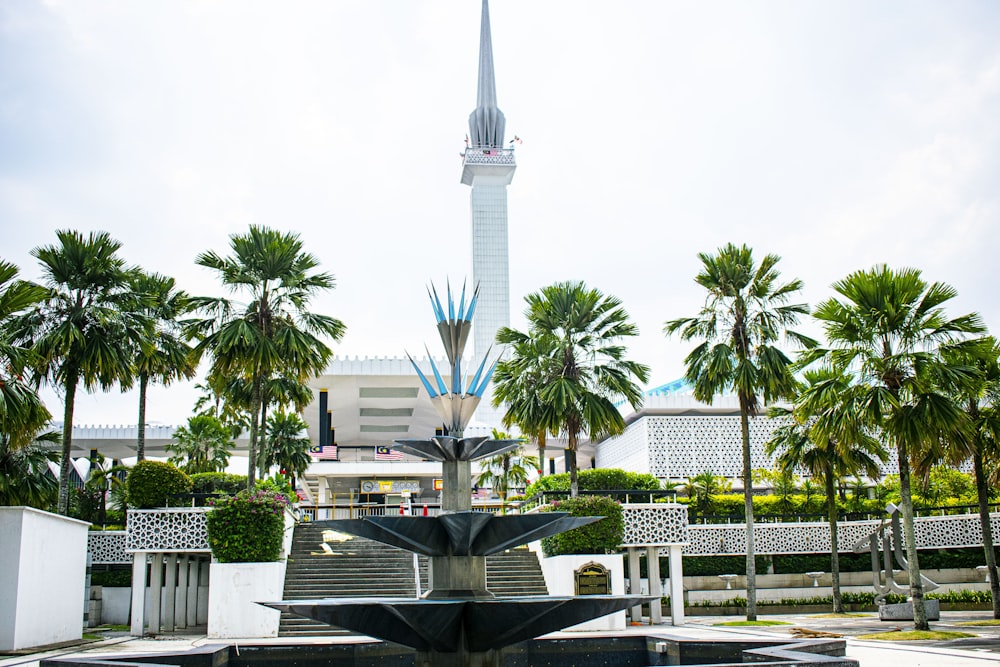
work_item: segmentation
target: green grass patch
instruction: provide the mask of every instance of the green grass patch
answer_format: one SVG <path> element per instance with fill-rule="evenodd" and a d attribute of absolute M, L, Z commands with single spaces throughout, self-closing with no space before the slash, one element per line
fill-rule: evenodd
<path fill-rule="evenodd" d="M 105 624 L 97 628 L 98 630 L 105 631 L 126 631 L 130 630 L 130 625 L 124 624 Z"/>
<path fill-rule="evenodd" d="M 716 623 L 712 625 L 714 626 L 744 627 L 749 626 L 773 626 L 790 625 L 791 623 L 780 621 L 767 620 L 749 621 L 732 621 Z"/>
<path fill-rule="evenodd" d="M 895 631 L 858 635 L 856 639 L 873 640 L 902 641 L 937 640 L 946 640 L 968 638 L 977 636 L 972 634 L 962 632 L 946 631 Z"/>
<path fill-rule="evenodd" d="M 82 639 L 87 640 L 99 640 L 104 639 L 103 635 L 91 633 L 82 633 Z"/>
<path fill-rule="evenodd" d="M 954 625 L 961 626 L 967 626 L 971 627 L 980 626 L 1000 626 L 1000 620 L 994 619 L 987 620 L 970 621 L 958 622 Z"/>
<path fill-rule="evenodd" d="M 871 618 L 875 616 L 873 614 L 859 613 L 829 613 L 825 614 L 815 614 L 809 615 L 809 618 L 825 619 L 846 618 Z"/>

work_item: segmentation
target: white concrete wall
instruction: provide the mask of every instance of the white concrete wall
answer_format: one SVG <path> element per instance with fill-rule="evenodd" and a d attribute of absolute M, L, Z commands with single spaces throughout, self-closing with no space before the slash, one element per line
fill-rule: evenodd
<path fill-rule="evenodd" d="M 575 572 L 586 564 L 594 562 L 599 563 L 609 570 L 611 582 L 611 595 L 625 595 L 624 559 L 621 554 L 593 554 L 589 555 L 565 555 L 539 559 L 549 594 L 555 596 L 575 596 Z M 566 628 L 567 631 L 620 630 L 626 628 L 626 612 L 622 611 Z"/>
<path fill-rule="evenodd" d="M 131 587 L 113 587 L 103 586 L 102 591 L 102 609 L 101 624 L 127 625 L 129 621 L 131 598 Z"/>
<path fill-rule="evenodd" d="M 86 602 L 85 583 L 88 523 L 26 507 L 0 507 L 0 632 L 0 650 L 16 650 L 66 641 L 78 640 L 82 637 L 83 617 Z"/>
<path fill-rule="evenodd" d="M 208 626 L 207 633 L 210 638 L 260 638 L 277 636 L 280 617 L 279 611 L 261 606 L 255 602 L 278 601 L 282 599 L 286 561 L 263 563 L 211 563 L 209 573 Z"/>

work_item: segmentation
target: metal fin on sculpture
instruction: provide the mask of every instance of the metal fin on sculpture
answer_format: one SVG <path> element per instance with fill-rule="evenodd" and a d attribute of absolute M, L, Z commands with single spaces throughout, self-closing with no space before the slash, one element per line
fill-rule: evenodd
<path fill-rule="evenodd" d="M 473 293 L 466 316 L 467 322 L 472 320 L 477 303 L 479 291 L 478 283 L 473 292 Z"/>
<path fill-rule="evenodd" d="M 458 395 L 462 394 L 461 379 L 461 358 L 456 358 L 453 369 L 452 376 L 452 380 L 451 393 Z"/>
<path fill-rule="evenodd" d="M 437 395 L 432 387 L 416 363 L 410 355 L 406 353 L 407 357 L 417 374 L 419 379 L 431 398 L 433 398 Z"/>
<path fill-rule="evenodd" d="M 464 317 L 465 303 L 465 298 L 466 284 L 463 280 L 462 290 L 461 294 L 459 307 L 458 312 L 458 319 L 460 320 L 469 321 Z"/>
<path fill-rule="evenodd" d="M 437 395 L 443 395 L 449 393 L 441 375 L 433 359 L 430 355 L 428 350 L 428 356 L 439 390 Z"/>
<path fill-rule="evenodd" d="M 455 322 L 454 302 L 451 291 L 450 286 L 450 280 L 446 284 L 447 293 L 448 311 L 448 322 Z"/>
<path fill-rule="evenodd" d="M 445 321 L 445 315 L 435 288 L 434 288 L 433 283 L 428 291 L 428 293 L 431 298 L 432 305 L 437 321 L 440 322 Z"/>
<path fill-rule="evenodd" d="M 489 348 L 471 381 L 469 383 L 465 392 L 468 394 L 476 395 L 477 383 L 478 383 L 489 357 L 489 353 L 492 348 Z"/>
<path fill-rule="evenodd" d="M 480 398 L 482 397 L 488 385 L 497 366 L 499 359 L 497 359 L 492 364 L 489 371 L 486 376 L 482 381 L 479 388 L 476 392 L 476 396 Z"/>

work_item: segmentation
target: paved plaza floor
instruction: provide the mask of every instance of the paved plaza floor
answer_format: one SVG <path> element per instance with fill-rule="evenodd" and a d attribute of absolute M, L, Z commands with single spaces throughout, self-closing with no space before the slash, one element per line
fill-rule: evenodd
<path fill-rule="evenodd" d="M 1000 663 L 1000 626 L 963 626 L 962 622 L 991 619 L 991 612 L 942 612 L 942 621 L 932 623 L 932 629 L 961 631 L 976 635 L 975 638 L 941 641 L 900 642 L 860 640 L 856 636 L 868 633 L 888 631 L 898 627 L 904 630 L 912 629 L 912 624 L 879 621 L 875 613 L 845 618 L 825 618 L 816 614 L 760 616 L 762 620 L 784 621 L 790 625 L 763 627 L 719 627 L 713 624 L 741 619 L 740 617 L 720 616 L 689 617 L 684 627 L 639 625 L 628 627 L 622 634 L 662 634 L 671 636 L 704 639 L 744 636 L 771 636 L 790 637 L 789 629 L 795 627 L 844 635 L 847 639 L 847 655 L 858 660 L 862 667 L 983 667 L 991 663 Z M 203 635 L 183 634 L 166 635 L 156 638 L 132 638 L 120 633 L 110 633 L 106 639 L 82 645 L 60 647 L 41 652 L 0 659 L 0 667 L 36 667 L 41 658 L 56 657 L 111 655 L 120 660 L 127 659 L 129 654 L 162 652 L 173 653 L 209 644 L 233 644 L 232 640 L 212 640 Z M 310 638 L 297 641 L 301 644 L 311 643 L 367 641 L 358 637 Z M 247 644 L 288 643 L 287 638 L 273 639 L 247 639 Z M 550 637 L 575 637 L 582 633 L 563 633 L 546 635 Z"/>

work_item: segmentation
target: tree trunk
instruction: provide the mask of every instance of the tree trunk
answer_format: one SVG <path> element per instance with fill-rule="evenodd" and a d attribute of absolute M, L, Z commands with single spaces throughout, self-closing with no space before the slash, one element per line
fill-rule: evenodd
<path fill-rule="evenodd" d="M 261 396 L 261 380 L 255 377 L 253 385 L 250 412 L 250 432 L 248 454 L 248 459 L 247 490 L 253 491 L 255 484 L 256 463 L 259 419 L 262 401 Z"/>
<path fill-rule="evenodd" d="M 740 417 L 743 455 L 743 476 L 746 522 L 746 563 L 747 621 L 757 621 L 756 580 L 753 506 L 752 501 L 753 495 L 748 411 L 741 396 L 741 413 Z"/>
<path fill-rule="evenodd" d="M 840 585 L 838 526 L 838 511 L 837 507 L 834 475 L 831 464 L 826 471 L 826 484 L 828 519 L 830 524 L 831 546 L 831 570 L 833 605 L 833 613 L 838 614 L 844 613 Z"/>
<path fill-rule="evenodd" d="M 903 518 L 903 530 L 911 597 L 913 606 L 914 626 L 916 630 L 929 630 L 924 603 L 922 582 L 920 575 L 914 528 L 914 518 L 911 488 L 911 480 L 907 446 L 904 442 L 897 442 L 897 449 L 900 481 L 901 503 L 901 510 Z"/>
<path fill-rule="evenodd" d="M 576 434 L 570 431 L 568 445 L 565 451 L 566 463 L 570 476 L 570 497 L 575 498 L 578 496 L 578 488 L 577 451 Z"/>
<path fill-rule="evenodd" d="M 137 446 L 136 448 L 137 462 L 145 460 L 145 444 L 146 404 L 148 380 L 148 374 L 141 373 L 139 379 L 139 406 L 137 430 Z"/>
<path fill-rule="evenodd" d="M 992 598 L 993 614 L 993 619 L 1000 619 L 1000 582 L 997 575 L 997 567 L 988 502 L 989 490 L 985 474 L 982 451 L 977 449 L 973 457 L 980 520 L 985 557 Z"/>
<path fill-rule="evenodd" d="M 267 400 L 261 400 L 261 411 L 259 433 L 258 439 L 259 443 L 259 454 L 262 455 L 267 444 L 267 429 L 266 425 L 267 405 Z M 261 479 L 265 478 L 267 472 L 265 468 L 263 456 L 260 456 L 259 476 Z"/>
<path fill-rule="evenodd" d="M 59 485 L 57 507 L 58 514 L 68 516 L 69 512 L 69 482 L 71 467 L 72 429 L 75 404 L 75 393 L 78 381 L 78 374 L 74 368 L 67 369 L 65 388 L 64 421 L 62 439 L 62 455 L 60 465 Z"/>
<path fill-rule="evenodd" d="M 546 475 L 545 467 L 546 463 L 545 453 L 547 437 L 545 430 L 543 430 L 538 434 L 537 438 L 539 465 L 538 471 L 540 478 Z"/>

